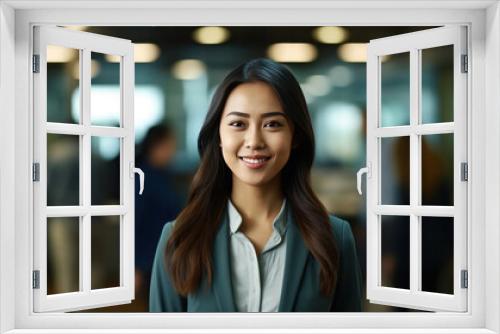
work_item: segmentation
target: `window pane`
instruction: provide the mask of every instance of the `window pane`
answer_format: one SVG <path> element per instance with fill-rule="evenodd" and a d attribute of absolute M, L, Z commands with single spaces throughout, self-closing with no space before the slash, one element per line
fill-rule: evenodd
<path fill-rule="evenodd" d="M 79 136 L 73 135 L 47 134 L 47 206 L 58 206 L 79 205 Z"/>
<path fill-rule="evenodd" d="M 453 294 L 453 255 L 454 237 L 454 222 L 452 217 L 422 217 L 422 291 Z"/>
<path fill-rule="evenodd" d="M 120 119 L 121 111 L 120 76 L 120 66 L 119 59 L 113 56 L 92 52 L 91 57 L 92 78 L 91 83 L 91 125 L 114 126 L 119 127 L 121 123 Z"/>
<path fill-rule="evenodd" d="M 409 52 L 391 55 L 386 58 L 382 58 L 381 69 L 381 115 L 380 119 L 382 127 L 392 126 L 409 125 L 410 119 L 410 56 Z"/>
<path fill-rule="evenodd" d="M 120 216 L 95 216 L 91 218 L 92 223 L 91 228 L 91 289 L 99 289 L 103 288 L 116 287 L 120 286 Z"/>
<path fill-rule="evenodd" d="M 381 138 L 381 160 L 380 164 L 381 176 L 381 204 L 388 205 L 409 205 L 410 173 L 409 159 L 410 143 L 408 135 L 403 137 Z"/>
<path fill-rule="evenodd" d="M 79 217 L 59 218 L 47 218 L 47 294 L 55 294 L 79 291 Z"/>
<path fill-rule="evenodd" d="M 92 137 L 91 141 L 92 155 L 91 176 L 92 180 L 91 201 L 92 205 L 116 205 L 120 204 L 120 139 L 112 137 Z"/>
<path fill-rule="evenodd" d="M 74 123 L 79 123 L 80 117 L 79 102 L 74 105 L 75 110 L 72 110 L 72 92 L 79 89 L 79 50 L 62 47 L 61 46 L 47 45 L 47 122 Z"/>
<path fill-rule="evenodd" d="M 453 45 L 439 47 L 422 50 L 422 119 L 422 123 L 453 122 L 453 104 L 454 98 L 453 94 L 454 82 L 454 74 L 453 67 L 454 63 L 453 54 Z"/>
<path fill-rule="evenodd" d="M 409 227 L 410 222 L 408 216 L 381 216 L 381 232 L 382 238 L 381 242 L 382 266 L 381 270 L 382 286 L 406 289 L 410 289 L 410 231 Z"/>
<path fill-rule="evenodd" d="M 437 135 L 426 135 L 421 137 L 422 143 L 421 151 L 422 161 L 422 205 L 433 205 L 454 206 L 454 195 L 453 197 L 454 185 L 453 154 L 453 134 L 439 134 Z"/>

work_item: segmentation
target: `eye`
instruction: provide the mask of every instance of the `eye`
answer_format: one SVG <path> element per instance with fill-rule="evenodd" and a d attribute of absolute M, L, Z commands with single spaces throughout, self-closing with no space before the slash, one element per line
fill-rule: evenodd
<path fill-rule="evenodd" d="M 237 128 L 244 126 L 244 123 L 240 121 L 232 121 L 234 122 L 230 122 L 229 125 L 230 126 L 239 127 Z"/>
<path fill-rule="evenodd" d="M 268 127 L 266 126 L 273 128 L 283 127 L 282 126 L 284 125 L 280 122 L 276 121 L 271 121 L 269 122 L 264 126 Z"/>

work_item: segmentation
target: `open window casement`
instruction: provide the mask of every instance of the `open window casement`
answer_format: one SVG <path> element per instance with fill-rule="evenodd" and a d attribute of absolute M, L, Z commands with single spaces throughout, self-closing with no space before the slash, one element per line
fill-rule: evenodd
<path fill-rule="evenodd" d="M 55 27 L 42 26 L 34 29 L 33 63 L 34 135 L 34 162 L 33 166 L 34 200 L 33 302 L 35 312 L 54 311 L 72 311 L 128 303 L 134 298 L 134 170 L 134 126 L 133 110 L 134 78 L 133 44 L 126 40 Z M 120 185 L 114 202 L 100 203 L 97 195 L 104 189 L 94 167 L 96 152 L 101 143 L 112 143 L 117 151 L 117 162 L 113 167 Z M 69 61 L 64 65 L 64 57 L 72 57 L 73 72 L 72 79 L 75 87 L 73 117 L 54 118 L 50 110 L 58 101 L 48 103 L 47 92 L 57 88 L 56 84 L 70 85 L 69 80 L 52 75 L 54 62 L 61 66 L 70 66 Z M 117 92 L 106 99 L 99 98 L 92 85 L 93 56 L 110 57 L 116 64 Z M 116 122 L 105 124 L 96 117 L 97 110 L 116 110 Z M 102 249 L 94 247 L 94 239 L 102 235 L 110 236 L 112 246 Z M 99 284 L 99 273 L 113 267 L 114 278 Z M 52 283 L 64 281 L 55 288 Z M 70 106 L 58 106 L 66 111 Z"/>
<path fill-rule="evenodd" d="M 457 26 L 437 28 L 370 41 L 368 47 L 367 76 L 367 166 L 358 175 L 367 171 L 367 297 L 372 303 L 432 311 L 467 311 L 467 165 L 466 121 L 467 117 L 467 61 L 466 28 Z M 426 262 L 445 251 L 449 250 L 448 291 L 429 291 L 425 285 Z M 401 247 L 392 249 L 397 258 L 396 266 L 405 266 L 399 273 L 405 283 L 399 284 L 384 277 L 395 266 L 385 256 L 385 251 L 390 243 L 397 243 Z M 429 77 L 435 74 L 429 64 L 433 61 L 448 62 L 449 75 L 437 84 L 430 84 Z M 449 244 L 430 244 L 426 238 L 436 230 L 447 231 Z M 429 110 L 432 106 L 428 100 L 432 98 L 440 100 L 435 111 Z M 449 183 L 440 187 L 429 187 L 429 183 L 442 185 L 445 178 Z"/>

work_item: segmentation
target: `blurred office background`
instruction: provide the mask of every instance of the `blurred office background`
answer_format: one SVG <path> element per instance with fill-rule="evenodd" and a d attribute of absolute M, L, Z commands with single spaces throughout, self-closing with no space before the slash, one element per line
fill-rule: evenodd
<path fill-rule="evenodd" d="M 312 174 L 313 188 L 330 212 L 349 221 L 356 239 L 360 266 L 366 280 L 366 230 L 365 197 L 356 192 L 356 171 L 365 166 L 366 148 L 366 46 L 370 40 L 429 28 L 427 27 L 295 27 L 68 27 L 74 29 L 128 39 L 135 43 L 135 109 L 136 153 L 144 152 L 144 139 L 149 129 L 158 125 L 166 125 L 168 135 L 158 135 L 159 148 L 170 151 L 157 159 L 164 159 L 166 173 L 158 176 L 159 184 L 168 184 L 169 194 L 178 203 L 167 210 L 161 221 L 169 221 L 184 203 L 191 179 L 198 165 L 197 138 L 212 94 L 227 72 L 250 58 L 268 57 L 287 65 L 299 81 L 307 100 L 316 136 L 316 157 Z M 78 51 L 51 46 L 48 51 L 48 74 L 47 121 L 52 122 L 79 123 Z M 48 223 L 48 294 L 78 291 L 78 218 L 61 219 L 51 218 Z M 78 205 L 79 142 L 77 136 L 48 135 L 48 205 Z M 423 102 L 427 122 L 450 121 L 453 97 L 453 59 L 449 49 L 443 48 L 427 54 L 423 66 Z M 119 65 L 113 57 L 92 53 L 91 105 L 93 125 L 118 126 L 120 118 Z M 92 223 L 92 289 L 119 286 L 119 217 L 94 217 Z M 453 221 L 440 224 L 444 230 L 436 232 L 433 226 L 423 237 L 424 258 L 434 259 L 424 263 L 424 287 L 429 291 L 452 293 Z M 119 204 L 119 160 L 120 144 L 118 139 L 95 137 L 92 141 L 92 204 Z M 395 55 L 384 60 L 383 95 L 383 125 L 409 124 L 409 57 Z M 409 288 L 409 224 L 403 217 L 391 217 L 384 226 L 387 232 L 382 249 L 383 285 L 404 288 Z M 424 177 L 427 202 L 448 205 L 453 191 L 449 184 L 449 159 L 453 152 L 453 135 L 434 135 L 423 140 L 423 162 L 433 168 Z M 382 145 L 383 161 L 387 162 L 383 175 L 383 201 L 392 204 L 408 204 L 409 143 L 404 137 L 384 139 Z M 147 264 L 140 264 L 137 258 L 136 298 L 131 304 L 92 310 L 106 312 L 148 312 Z M 136 254 L 146 243 L 155 246 L 159 237 L 158 227 L 149 229 L 146 221 L 139 221 L 136 230 L 142 241 L 136 240 Z M 372 304 L 366 301 L 363 311 L 414 311 L 406 309 Z M 145 197 L 151 191 L 146 182 Z"/>

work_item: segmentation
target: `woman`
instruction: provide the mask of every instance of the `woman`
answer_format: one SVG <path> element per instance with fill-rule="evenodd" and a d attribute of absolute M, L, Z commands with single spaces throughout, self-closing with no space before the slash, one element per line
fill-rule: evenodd
<path fill-rule="evenodd" d="M 361 311 L 361 277 L 352 233 L 348 223 L 328 214 L 312 190 L 309 179 L 314 156 L 314 138 L 310 118 L 304 97 L 297 81 L 286 67 L 266 59 L 256 59 L 243 64 L 231 72 L 216 90 L 198 139 L 198 145 L 201 161 L 192 183 L 187 205 L 174 222 L 165 225 L 158 245 L 154 262 L 150 291 L 150 312 L 275 312 Z"/>

